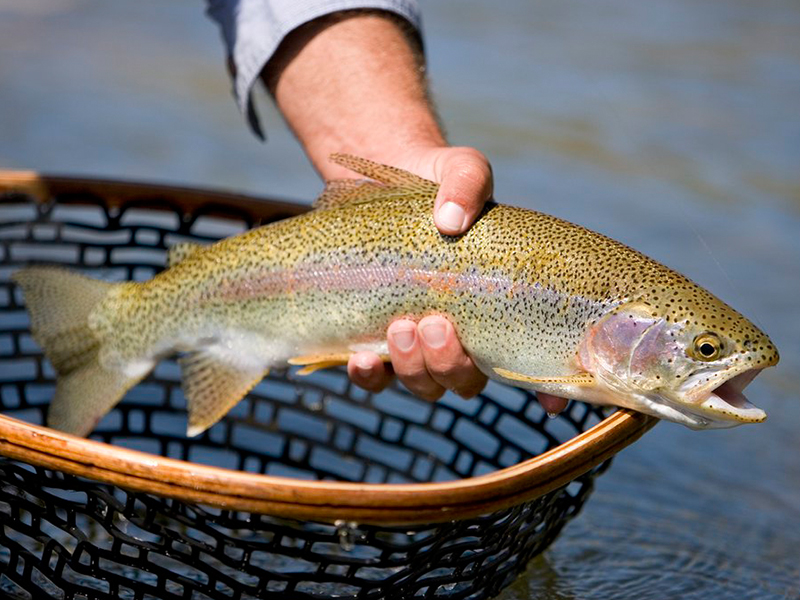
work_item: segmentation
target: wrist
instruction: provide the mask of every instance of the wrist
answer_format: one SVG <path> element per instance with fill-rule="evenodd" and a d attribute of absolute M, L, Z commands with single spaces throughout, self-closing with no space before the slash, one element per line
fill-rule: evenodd
<path fill-rule="evenodd" d="M 348 11 L 313 21 L 290 34 L 265 70 L 263 76 L 278 106 L 316 168 L 325 179 L 354 176 L 343 168 L 328 162 L 328 156 L 334 152 L 347 152 L 388 164 L 398 164 L 405 157 L 420 154 L 420 149 L 446 146 L 446 142 L 428 97 L 423 58 L 416 37 L 404 29 L 402 20 L 381 12 Z"/>

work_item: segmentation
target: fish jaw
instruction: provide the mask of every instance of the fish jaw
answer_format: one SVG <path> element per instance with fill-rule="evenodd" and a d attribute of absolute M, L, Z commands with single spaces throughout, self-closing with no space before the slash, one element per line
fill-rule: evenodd
<path fill-rule="evenodd" d="M 681 404 L 695 414 L 697 418 L 713 423 L 720 423 L 714 427 L 731 427 L 743 424 L 760 423 L 765 421 L 767 417 L 766 412 L 752 404 L 742 392 L 761 371 L 761 368 L 752 368 L 733 375 L 722 383 L 714 386 L 710 389 L 696 388 Z M 691 388 L 691 379 L 685 386 Z"/>
<path fill-rule="evenodd" d="M 762 369 L 749 369 L 727 379 L 712 389 L 699 390 L 695 387 L 690 395 L 659 392 L 642 393 L 613 391 L 609 393 L 609 403 L 628 408 L 681 424 L 695 430 L 730 428 L 745 424 L 763 423 L 767 417 L 766 412 L 752 404 L 742 393 L 744 389 L 759 373 Z M 692 383 L 690 379 L 684 386 L 691 388 Z"/>
<path fill-rule="evenodd" d="M 606 382 L 600 381 L 597 387 L 590 390 L 584 389 L 573 397 L 594 403 L 617 406 L 630 409 L 683 425 L 695 430 L 732 428 L 744 424 L 759 423 L 765 421 L 767 417 L 765 412 L 748 401 L 742 393 L 743 388 L 756 376 L 759 370 L 753 369 L 726 381 L 700 399 L 690 402 L 670 394 L 653 391 L 637 391 L 604 385 Z"/>

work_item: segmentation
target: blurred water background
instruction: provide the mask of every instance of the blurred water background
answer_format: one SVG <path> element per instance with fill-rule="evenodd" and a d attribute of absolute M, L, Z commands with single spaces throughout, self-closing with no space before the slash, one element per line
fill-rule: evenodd
<path fill-rule="evenodd" d="M 556 543 L 502 596 L 505 600 L 650 598 L 721 599 L 800 598 L 800 177 L 800 3 L 793 0 L 514 1 L 442 0 L 425 4 L 425 34 L 434 94 L 453 143 L 480 147 L 494 163 L 497 199 L 555 214 L 617 238 L 695 279 L 752 318 L 772 336 L 782 353 L 782 364 L 758 378 L 747 395 L 771 415 L 764 425 L 700 433 L 664 423 L 619 456 L 581 516 L 569 525 Z M 248 133 L 232 99 L 218 32 L 198 0 L 0 0 L 0 168 L 29 168 L 53 173 L 123 178 L 201 186 L 307 201 L 322 188 L 300 149 L 262 93 L 257 101 L 270 138 L 264 146 Z"/>

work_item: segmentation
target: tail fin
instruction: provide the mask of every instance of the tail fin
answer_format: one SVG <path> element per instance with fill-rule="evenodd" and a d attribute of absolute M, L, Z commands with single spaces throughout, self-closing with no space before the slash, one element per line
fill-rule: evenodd
<path fill-rule="evenodd" d="M 58 374 L 55 394 L 48 412 L 48 426 L 76 435 L 87 436 L 100 419 L 121 399 L 125 392 L 147 374 L 149 369 L 134 373 L 104 368 L 98 359 L 103 342 L 89 325 L 90 314 L 117 284 L 99 281 L 58 268 L 34 267 L 16 272 L 11 278 L 22 288 L 30 317 L 33 337 L 42 348 Z"/>

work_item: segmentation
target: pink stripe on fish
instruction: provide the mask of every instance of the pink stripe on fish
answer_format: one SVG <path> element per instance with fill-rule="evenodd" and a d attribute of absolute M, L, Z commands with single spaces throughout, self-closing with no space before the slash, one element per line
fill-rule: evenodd
<path fill-rule="evenodd" d="M 343 266 L 339 263 L 323 267 L 316 265 L 290 270 L 264 272 L 246 279 L 226 279 L 213 289 L 205 291 L 202 300 L 219 300 L 236 301 L 274 296 L 281 294 L 316 291 L 323 292 L 360 291 L 403 285 L 428 288 L 441 293 L 505 294 L 510 297 L 518 294 L 559 295 L 536 284 L 531 285 L 513 281 L 506 277 L 481 275 L 476 273 L 458 273 L 416 268 L 378 265 Z"/>

